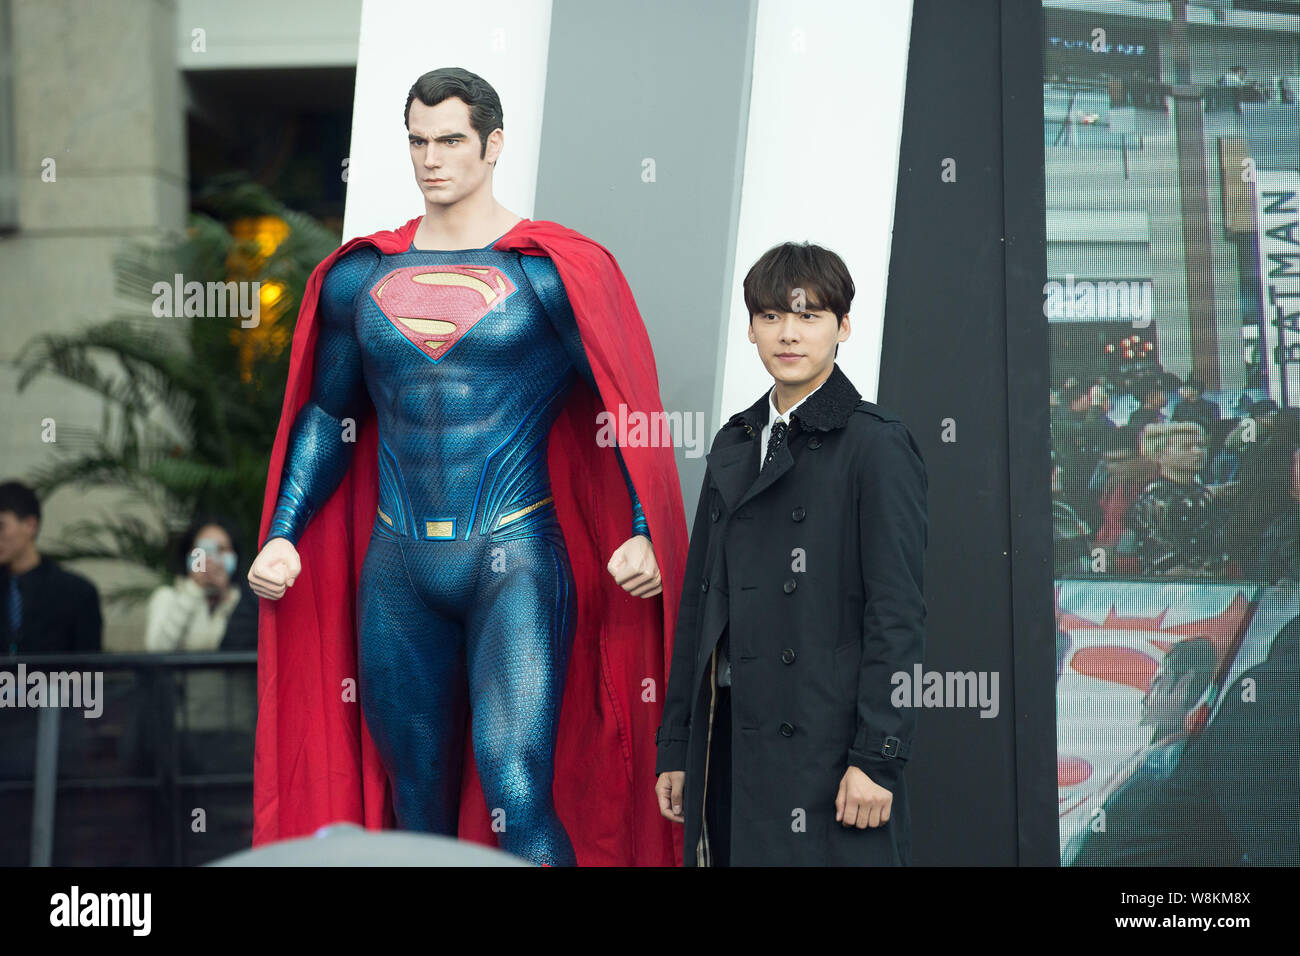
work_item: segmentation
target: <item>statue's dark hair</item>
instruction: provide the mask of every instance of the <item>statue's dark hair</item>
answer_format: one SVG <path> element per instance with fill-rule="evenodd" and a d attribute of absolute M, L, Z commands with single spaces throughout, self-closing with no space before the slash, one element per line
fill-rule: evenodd
<path fill-rule="evenodd" d="M 462 68 L 446 67 L 428 72 L 417 79 L 408 92 L 404 114 L 404 123 L 409 130 L 410 105 L 417 98 L 427 106 L 434 106 L 449 98 L 459 98 L 469 106 L 470 123 L 480 138 L 480 159 L 485 155 L 487 139 L 494 130 L 503 127 L 503 112 L 498 94 L 486 80 Z"/>

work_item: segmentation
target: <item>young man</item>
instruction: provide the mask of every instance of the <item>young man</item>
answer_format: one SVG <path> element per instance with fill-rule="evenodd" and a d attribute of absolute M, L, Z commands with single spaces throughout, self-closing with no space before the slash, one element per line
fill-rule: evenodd
<path fill-rule="evenodd" d="M 750 339 L 775 383 L 750 408 L 733 416 L 714 438 L 693 529 L 662 725 L 658 733 L 657 792 L 661 814 L 684 825 L 686 865 L 896 865 L 910 863 L 910 826 L 903 766 L 910 754 L 916 714 L 890 701 L 894 676 L 921 664 L 924 640 L 923 555 L 928 536 L 927 479 L 922 457 L 908 429 L 893 415 L 861 397 L 833 360 L 839 343 L 849 337 L 853 283 L 840 257 L 815 245 L 786 243 L 764 253 L 743 281 Z"/>
<path fill-rule="evenodd" d="M 1217 489 L 1202 483 L 1198 476 L 1205 465 L 1207 456 L 1205 431 L 1195 422 L 1148 424 L 1141 433 L 1142 455 L 1159 466 L 1159 476 L 1147 486 L 1130 507 L 1127 516 L 1128 533 L 1120 540 L 1119 551 L 1137 557 L 1140 575 L 1216 577 L 1228 575 L 1230 558 L 1222 551 L 1219 526 L 1221 501 L 1216 499 Z"/>
<path fill-rule="evenodd" d="M 65 570 L 39 553 L 35 543 L 41 520 L 40 503 L 32 489 L 16 481 L 0 483 L 0 655 L 93 652 L 101 651 L 102 622 L 98 592 L 88 579 Z"/>
<path fill-rule="evenodd" d="M 521 219 L 492 198 L 492 174 L 504 145 L 501 103 L 486 80 L 450 67 L 422 75 L 407 96 L 406 127 L 413 172 L 424 197 L 425 215 L 396 230 L 352 241 L 326 259 L 311 276 L 300 314 L 282 420 L 272 457 L 262 528 L 263 545 L 248 578 L 263 599 L 254 843 L 302 834 L 339 819 L 385 824 L 388 785 L 398 827 L 488 841 L 536 863 L 663 864 L 672 858 L 672 829 L 642 797 L 654 776 L 651 730 L 659 721 L 658 705 L 642 696 L 643 682 L 663 680 L 685 550 L 685 524 L 671 449 L 598 447 L 597 413 L 621 407 L 662 414 L 649 339 L 620 269 L 602 246 L 558 224 Z"/>

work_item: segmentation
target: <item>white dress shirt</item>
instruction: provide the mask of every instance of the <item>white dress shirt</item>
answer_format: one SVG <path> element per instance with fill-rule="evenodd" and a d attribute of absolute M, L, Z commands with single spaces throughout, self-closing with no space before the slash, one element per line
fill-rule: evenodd
<path fill-rule="evenodd" d="M 759 461 L 761 470 L 762 464 L 766 457 L 772 425 L 778 420 L 784 421 L 788 428 L 790 424 L 790 416 L 796 409 L 823 385 L 819 385 L 798 401 L 788 408 L 784 414 L 778 413 L 775 404 L 775 392 L 776 388 L 775 383 L 769 393 L 769 401 L 771 412 L 767 423 L 762 430 Z"/>

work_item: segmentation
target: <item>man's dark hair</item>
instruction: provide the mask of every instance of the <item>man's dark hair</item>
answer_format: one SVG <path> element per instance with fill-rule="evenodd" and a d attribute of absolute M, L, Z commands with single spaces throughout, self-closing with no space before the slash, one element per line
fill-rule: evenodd
<path fill-rule="evenodd" d="M 842 259 L 835 253 L 815 244 L 787 242 L 767 250 L 751 267 L 743 282 L 743 294 L 751 325 L 754 315 L 769 312 L 793 312 L 798 289 L 803 292 L 803 308 L 810 311 L 830 311 L 835 314 L 840 326 L 848 313 L 855 293 L 854 283 Z"/>
<path fill-rule="evenodd" d="M 1202 694 L 1213 678 L 1218 662 L 1212 643 L 1204 637 L 1194 637 L 1176 642 L 1166 654 L 1164 665 L 1167 673 L 1175 683 L 1186 677 L 1192 678 L 1182 703 L 1184 707 L 1190 707 Z"/>
<path fill-rule="evenodd" d="M 449 98 L 459 98 L 468 105 L 470 122 L 480 139 L 480 158 L 484 158 L 487 139 L 494 130 L 503 127 L 503 112 L 498 94 L 486 80 L 462 68 L 447 67 L 431 71 L 418 78 L 409 90 L 404 113 L 404 124 L 409 129 L 409 115 L 411 104 L 417 96 L 426 106 L 434 106 Z"/>
<path fill-rule="evenodd" d="M 39 523 L 41 516 L 40 503 L 34 491 L 26 485 L 16 481 L 0 482 L 0 512 L 13 512 L 20 520 L 34 515 Z"/>
<path fill-rule="evenodd" d="M 841 258 L 833 252 L 814 244 L 787 242 L 769 249 L 752 265 L 743 282 L 744 299 L 750 318 L 759 313 L 794 311 L 795 289 L 803 290 L 804 308 L 812 311 L 829 310 L 841 320 L 848 313 L 855 291 L 854 284 Z"/>

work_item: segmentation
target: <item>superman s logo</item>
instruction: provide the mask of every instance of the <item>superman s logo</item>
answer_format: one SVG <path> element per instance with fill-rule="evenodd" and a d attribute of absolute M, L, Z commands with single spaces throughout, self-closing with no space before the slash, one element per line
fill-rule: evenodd
<path fill-rule="evenodd" d="M 495 266 L 457 265 L 403 267 L 393 270 L 378 281 L 370 291 L 372 299 L 391 324 L 434 362 L 438 361 L 492 309 L 499 308 L 516 289 L 510 278 Z"/>

